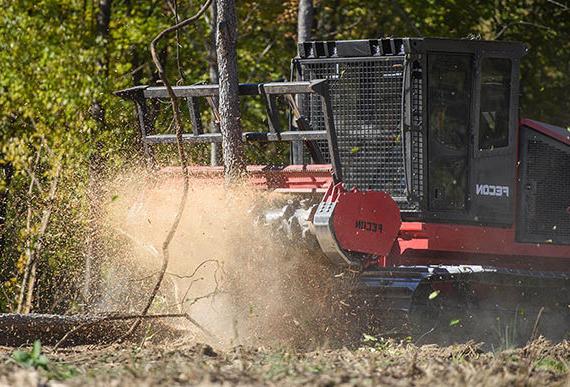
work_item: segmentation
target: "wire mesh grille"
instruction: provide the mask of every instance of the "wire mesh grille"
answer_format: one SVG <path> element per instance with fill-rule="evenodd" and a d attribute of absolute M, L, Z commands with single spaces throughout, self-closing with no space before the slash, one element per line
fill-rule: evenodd
<path fill-rule="evenodd" d="M 537 138 L 533 138 L 528 143 L 528 156 L 526 169 L 527 177 L 526 185 L 527 205 L 523 227 L 527 237 L 537 242 L 570 243 L 570 217 L 568 213 L 569 198 L 568 189 L 570 182 L 570 150 L 565 152 Z"/>
<path fill-rule="evenodd" d="M 393 198 L 403 200 L 407 198 L 401 131 L 404 56 L 392 56 L 388 57 L 348 59 L 299 61 L 303 80 L 326 79 L 331 80 L 331 98 L 343 177 L 346 186 L 362 189 L 382 190 L 390 193 Z M 305 96 L 301 101 L 301 111 L 309 120 L 313 129 L 324 130 L 322 107 L 320 99 L 314 96 Z M 319 145 L 323 154 L 330 161 L 327 144 L 324 140 Z"/>

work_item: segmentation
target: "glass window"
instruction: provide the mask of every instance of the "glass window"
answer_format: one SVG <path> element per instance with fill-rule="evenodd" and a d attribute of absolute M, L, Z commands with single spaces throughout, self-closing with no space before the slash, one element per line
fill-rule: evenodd
<path fill-rule="evenodd" d="M 432 54 L 428 56 L 428 82 L 429 94 L 428 98 L 429 120 L 429 164 L 430 206 L 431 210 L 447 210 L 460 211 L 465 209 L 468 189 L 467 182 L 471 99 L 472 79 L 472 55 L 454 55 L 446 53 L 444 54 Z"/>
<path fill-rule="evenodd" d="M 466 149 L 468 142 L 469 115 L 471 96 L 471 57 L 466 55 L 437 54 L 429 56 L 429 108 L 430 132 L 432 139 L 449 149 L 460 150 Z"/>
<path fill-rule="evenodd" d="M 509 113 L 510 95 L 511 63 L 511 59 L 493 58 L 484 58 L 482 62 L 481 81 L 481 97 L 479 121 L 479 149 L 484 150 L 504 147 L 508 146 L 509 138 Z"/>

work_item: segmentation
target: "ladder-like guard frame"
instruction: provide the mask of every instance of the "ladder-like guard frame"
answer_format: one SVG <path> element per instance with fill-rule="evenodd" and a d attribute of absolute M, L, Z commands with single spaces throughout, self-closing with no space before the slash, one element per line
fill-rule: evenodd
<path fill-rule="evenodd" d="M 243 132 L 242 137 L 244 142 L 253 141 L 283 141 L 287 142 L 324 140 L 328 140 L 334 182 L 342 181 L 342 175 L 339 156 L 337 150 L 337 141 L 329 90 L 329 82 L 323 79 L 311 81 L 260 83 L 258 84 L 239 84 L 239 96 L 262 96 L 266 107 L 268 128 L 268 132 Z M 176 134 L 153 134 L 155 118 L 148 107 L 147 100 L 152 99 L 168 99 L 169 95 L 166 87 L 135 86 L 131 88 L 115 91 L 115 95 L 124 99 L 134 102 L 138 119 L 141 137 L 147 156 L 150 154 L 149 145 L 156 144 L 171 144 L 176 143 Z M 304 116 L 299 117 L 295 120 L 298 128 L 304 129 L 283 131 L 280 130 L 276 97 L 282 95 L 289 95 L 294 96 L 299 94 L 317 94 L 322 98 L 325 130 L 304 130 L 309 126 Z M 183 133 L 182 140 L 189 143 L 222 143 L 222 133 L 204 133 L 201 119 L 200 98 L 205 98 L 209 100 L 209 104 L 214 110 L 214 117 L 218 114 L 213 98 L 218 97 L 219 93 L 219 85 L 213 84 L 203 84 L 188 86 L 172 86 L 175 96 L 186 100 L 192 126 L 192 133 Z"/>

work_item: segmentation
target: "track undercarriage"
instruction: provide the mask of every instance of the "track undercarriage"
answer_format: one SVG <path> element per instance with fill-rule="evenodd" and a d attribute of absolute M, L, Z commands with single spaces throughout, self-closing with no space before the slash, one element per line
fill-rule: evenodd
<path fill-rule="evenodd" d="M 504 268 L 476 265 L 446 263 L 437 265 L 404 265 L 382 266 L 376 257 L 355 254 L 354 259 L 360 263 L 339 270 L 348 283 L 340 286 L 350 294 L 349 303 L 353 309 L 354 321 L 364 333 L 388 334 L 399 337 L 409 336 L 421 343 L 431 342 L 449 344 L 470 339 L 487 342 L 491 345 L 506 345 L 523 344 L 533 337 L 541 335 L 554 340 L 566 339 L 570 333 L 570 274 L 562 272 L 534 270 L 523 264 L 529 257 L 511 257 L 511 262 L 526 269 Z M 303 244 L 309 253 L 308 260 L 323 254 L 308 220 L 318 205 L 314 198 L 297 195 L 291 196 L 282 207 L 265 211 L 258 222 L 258 226 L 270 227 L 272 233 L 285 238 L 292 243 Z M 428 250 L 423 258 L 417 251 L 409 260 L 424 261 L 429 257 L 433 262 L 438 253 Z M 477 257 L 467 252 L 463 257 L 453 256 L 459 262 L 478 261 Z M 390 256 L 387 261 L 397 261 L 400 257 Z M 446 252 L 439 252 L 441 256 L 446 257 Z"/>

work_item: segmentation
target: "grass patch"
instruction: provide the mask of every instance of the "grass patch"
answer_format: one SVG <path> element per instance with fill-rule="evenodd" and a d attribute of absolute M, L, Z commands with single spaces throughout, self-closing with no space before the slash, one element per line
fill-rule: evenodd
<path fill-rule="evenodd" d="M 534 366 L 536 370 L 541 370 L 548 371 L 552 372 L 556 374 L 564 374 L 568 372 L 568 366 L 563 362 L 559 360 L 555 359 L 551 357 L 546 357 L 537 361 Z"/>
<path fill-rule="evenodd" d="M 11 356 L 11 360 L 23 368 L 32 368 L 40 371 L 49 379 L 62 380 L 66 380 L 78 375 L 79 375 L 79 371 L 73 366 L 63 363 L 51 361 L 42 353 L 42 346 L 40 341 L 36 340 L 33 344 L 31 350 L 15 350 Z"/>

